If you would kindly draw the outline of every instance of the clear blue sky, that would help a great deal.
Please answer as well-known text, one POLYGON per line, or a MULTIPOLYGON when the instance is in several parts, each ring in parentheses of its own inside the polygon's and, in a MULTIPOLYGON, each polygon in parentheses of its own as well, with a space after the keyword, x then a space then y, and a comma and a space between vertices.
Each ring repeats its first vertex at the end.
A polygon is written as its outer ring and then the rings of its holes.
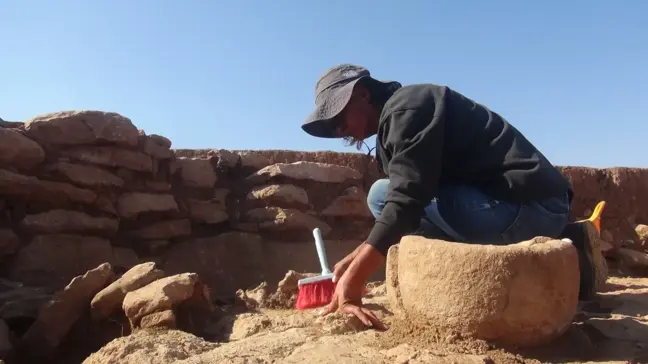
POLYGON ((275 149, 355 151, 338 140, 313 139, 299 127, 314 105, 314 83, 326 69, 340 62, 366 65, 375 77, 409 83, 435 83, 449 86, 500 113, 523 132, 554 164, 648 167, 648 1, 634 0, 507 1, 411 0, 396 1, 288 0, 226 1, 117 0, 0 0, 0 117, 6 120, 25 120, 41 113, 71 109, 95 109, 120 112, 142 129, 171 138, 175 148, 275 149))

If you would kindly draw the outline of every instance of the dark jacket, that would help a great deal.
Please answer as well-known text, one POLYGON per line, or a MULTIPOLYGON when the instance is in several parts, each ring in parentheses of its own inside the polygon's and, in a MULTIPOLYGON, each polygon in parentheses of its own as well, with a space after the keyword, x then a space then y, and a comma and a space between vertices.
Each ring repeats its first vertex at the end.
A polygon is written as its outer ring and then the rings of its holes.
POLYGON ((569 182, 522 134, 499 115, 447 87, 428 84, 403 86, 387 100, 381 113, 376 142, 376 155, 380 169, 389 176, 390 182, 384 207, 367 241, 383 254, 403 236, 413 232, 418 228, 426 206, 437 196, 440 186, 447 185, 467 185, 475 187, 495 199, 516 203, 536 201, 546 198, 563 196, 568 192, 571 200, 572 193, 569 182))

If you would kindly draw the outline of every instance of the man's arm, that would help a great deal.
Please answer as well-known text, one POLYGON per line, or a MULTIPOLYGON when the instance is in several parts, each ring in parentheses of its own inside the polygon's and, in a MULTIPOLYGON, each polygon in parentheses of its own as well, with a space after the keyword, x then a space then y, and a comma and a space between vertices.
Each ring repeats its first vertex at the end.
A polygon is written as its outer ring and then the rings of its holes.
POLYGON ((382 134, 384 137, 383 144, 390 152, 392 157, 388 165, 389 185, 384 207, 366 242, 385 256, 391 245, 397 244, 401 237, 413 231, 418 227, 425 208, 437 194, 440 175, 442 167, 445 113, 444 105, 437 103, 436 107, 413 108, 394 111, 388 116, 383 125, 385 129, 382 134))

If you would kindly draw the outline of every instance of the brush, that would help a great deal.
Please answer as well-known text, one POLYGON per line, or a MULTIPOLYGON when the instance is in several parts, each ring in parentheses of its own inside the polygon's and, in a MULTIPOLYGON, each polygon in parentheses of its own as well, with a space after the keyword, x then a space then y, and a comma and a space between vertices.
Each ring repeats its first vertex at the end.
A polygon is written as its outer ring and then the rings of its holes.
POLYGON ((335 291, 335 283, 333 283, 333 273, 329 268, 321 232, 319 228, 315 228, 313 232, 317 253, 322 271, 321 275, 302 279, 298 281, 298 295, 296 303, 296 309, 301 310, 319 307, 329 304, 331 301, 335 291))

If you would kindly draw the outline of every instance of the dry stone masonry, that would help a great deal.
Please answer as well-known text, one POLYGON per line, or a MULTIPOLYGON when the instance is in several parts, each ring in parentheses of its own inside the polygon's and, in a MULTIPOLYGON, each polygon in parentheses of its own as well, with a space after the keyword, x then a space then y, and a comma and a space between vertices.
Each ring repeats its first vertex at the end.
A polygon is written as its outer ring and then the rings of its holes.
MULTIPOLYGON (((177 150, 168 138, 138 130, 129 118, 116 113, 97 111, 62 111, 34 117, 25 123, 0 122, 0 357, 37 347, 47 351, 62 350, 70 338, 106 336, 111 338, 144 328, 178 328, 198 334, 205 328, 196 323, 215 312, 211 302, 232 302, 237 291, 257 287, 262 281, 277 282, 289 271, 314 272, 320 270, 312 239, 312 228, 319 227, 323 232, 331 264, 352 251, 368 234, 374 220, 366 205, 366 194, 372 183, 379 177, 373 158, 354 153, 230 150, 177 150), (87 335, 87 327, 103 334, 87 335)), ((607 200, 602 233, 610 269, 626 274, 648 274, 647 238, 648 210, 648 170, 625 168, 598 169, 564 166, 561 171, 572 181, 576 192, 573 219, 587 217, 598 201, 607 200)), ((407 291, 387 292, 407 301, 407 291)), ((385 278, 380 272, 374 278, 385 278)))

